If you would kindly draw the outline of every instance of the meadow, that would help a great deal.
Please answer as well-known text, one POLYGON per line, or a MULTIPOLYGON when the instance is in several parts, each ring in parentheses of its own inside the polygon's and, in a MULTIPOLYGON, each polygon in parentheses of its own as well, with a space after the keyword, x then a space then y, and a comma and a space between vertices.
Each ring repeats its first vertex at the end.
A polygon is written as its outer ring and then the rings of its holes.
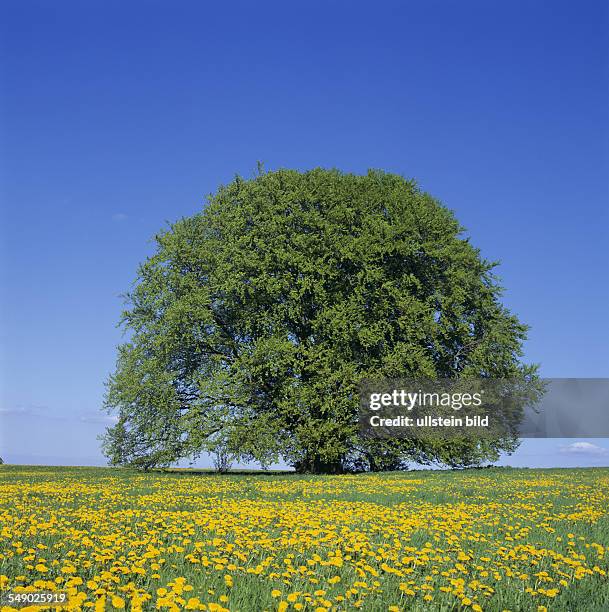
POLYGON ((284 474, 219 474, 182 471, 141 473, 125 469, 0 466, 0 584, 3 589, 47 589, 68 591, 71 609, 92 609, 249 611, 324 610, 511 610, 609 610, 609 468, 544 470, 496 468, 453 472, 428 471, 319 477, 284 474))

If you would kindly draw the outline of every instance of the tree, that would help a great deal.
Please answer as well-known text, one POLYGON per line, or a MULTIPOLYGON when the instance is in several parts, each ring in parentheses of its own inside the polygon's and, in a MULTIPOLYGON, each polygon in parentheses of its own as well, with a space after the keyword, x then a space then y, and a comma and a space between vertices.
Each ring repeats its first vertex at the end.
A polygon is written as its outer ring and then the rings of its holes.
POLYGON ((225 444, 223 440, 218 440, 211 450, 214 466, 218 473, 225 473, 229 472, 232 466, 232 454, 229 449, 228 445, 225 444))
POLYGON ((109 378, 105 406, 119 415, 118 424, 107 431, 103 445, 111 463, 152 467, 211 450, 220 434, 232 456, 268 464, 281 459, 302 472, 328 473, 352 470, 402 469, 411 461, 452 465, 474 465, 517 447, 516 438, 483 441, 449 440, 366 440, 357 435, 358 382, 365 378, 534 377, 535 368, 519 362, 527 328, 500 304, 501 289, 492 271, 496 263, 485 261, 471 244, 451 211, 403 177, 374 170, 362 176, 317 168, 306 173, 290 170, 261 173, 250 181, 237 177, 228 185, 221 187, 199 214, 178 221, 156 237, 157 251, 140 266, 134 290, 127 295, 122 324, 131 337, 119 349, 116 372, 109 378))

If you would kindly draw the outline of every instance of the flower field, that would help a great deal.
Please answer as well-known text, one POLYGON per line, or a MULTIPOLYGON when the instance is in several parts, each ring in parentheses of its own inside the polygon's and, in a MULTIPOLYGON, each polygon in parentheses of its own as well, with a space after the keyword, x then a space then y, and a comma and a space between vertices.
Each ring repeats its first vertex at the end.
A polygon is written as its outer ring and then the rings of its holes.
POLYGON ((609 469, 539 470, 492 469, 451 472, 417 471, 395 474, 315 477, 284 474, 221 475, 184 472, 139 473, 120 469, 19 467, 1 466, 0 471, 0 583, 3 589, 67 590, 71 609, 192 610, 457 610, 609 610, 609 469))

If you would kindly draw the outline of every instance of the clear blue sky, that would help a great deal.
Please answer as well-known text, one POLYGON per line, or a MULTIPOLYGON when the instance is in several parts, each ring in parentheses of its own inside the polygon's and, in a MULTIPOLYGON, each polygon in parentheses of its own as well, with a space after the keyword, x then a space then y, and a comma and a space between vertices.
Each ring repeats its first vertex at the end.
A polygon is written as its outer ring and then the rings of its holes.
MULTIPOLYGON (((138 263, 151 251, 150 237, 167 222, 201 209, 205 195, 238 173, 251 176, 259 159, 269 168, 327 166, 360 173, 373 166, 413 177, 454 211, 486 258, 501 260, 506 304, 532 327, 525 354, 547 377, 609 377, 609 279, 609 4, 604 0, 580 2, 496 1, 304 2, 100 2, 6 0, 0 9, 1 71, 0 75, 1 269, 1 351, 0 455, 10 462, 59 463, 102 463, 96 436, 105 426, 100 408, 104 379, 113 368, 122 293, 129 289, 138 263)), ((527 444, 507 463, 533 465, 609 464, 609 440, 591 440, 599 449, 565 446, 575 441, 550 440, 527 444)))

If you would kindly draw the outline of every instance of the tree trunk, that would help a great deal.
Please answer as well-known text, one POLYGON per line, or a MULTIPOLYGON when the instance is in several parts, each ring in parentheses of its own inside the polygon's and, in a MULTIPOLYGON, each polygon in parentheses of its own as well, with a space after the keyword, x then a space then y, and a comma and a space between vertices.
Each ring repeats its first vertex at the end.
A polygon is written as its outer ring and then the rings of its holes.
POLYGON ((297 473, 326 474, 340 474, 344 473, 344 468, 340 460, 330 461, 323 460, 319 455, 305 457, 303 460, 295 465, 295 469, 297 473))

